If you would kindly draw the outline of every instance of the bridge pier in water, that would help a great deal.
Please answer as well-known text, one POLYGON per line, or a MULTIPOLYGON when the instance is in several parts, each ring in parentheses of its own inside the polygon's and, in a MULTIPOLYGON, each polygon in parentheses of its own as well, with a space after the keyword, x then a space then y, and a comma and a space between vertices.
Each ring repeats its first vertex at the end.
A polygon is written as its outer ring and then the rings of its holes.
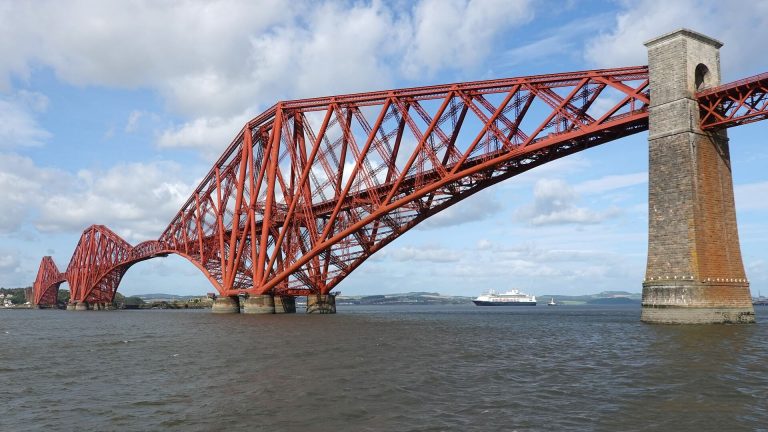
POLYGON ((240 297, 229 297, 221 296, 214 299, 214 303, 212 309, 212 313, 232 313, 255 314, 272 314, 295 313, 296 309, 295 297, 291 296, 275 296, 268 294, 263 295, 252 295, 240 297))
POLYGON ((239 313, 240 311, 239 299, 236 297, 221 296, 217 296, 213 302, 212 309, 212 313, 239 313))
POLYGON ((307 300, 306 313, 311 314, 335 314, 336 310, 335 295, 329 294, 315 294, 313 295, 308 295, 307 300))
POLYGON ((275 314, 275 300, 273 296, 269 294, 263 295, 253 295, 240 299, 240 312, 246 314, 275 314))
POLYGON ((654 39, 646 43, 648 50, 651 103, 649 109, 649 240, 647 268, 643 287, 641 320, 650 323, 753 323, 755 316, 741 255, 737 229, 727 131, 703 132, 699 125, 699 105, 695 96, 696 92, 720 84, 720 42, 703 35, 684 29, 654 39))
POLYGON ((294 296, 279 296, 274 296, 274 313, 280 314, 285 313, 296 313, 296 302, 294 296))

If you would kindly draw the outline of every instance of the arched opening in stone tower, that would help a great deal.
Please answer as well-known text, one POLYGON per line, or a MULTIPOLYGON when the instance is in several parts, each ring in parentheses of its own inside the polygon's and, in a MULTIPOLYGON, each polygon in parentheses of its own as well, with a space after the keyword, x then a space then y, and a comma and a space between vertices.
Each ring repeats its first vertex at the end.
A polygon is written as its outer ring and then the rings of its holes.
POLYGON ((695 70, 695 87, 696 91, 701 91, 707 88, 711 87, 711 75, 709 70, 706 65, 699 63, 695 70))

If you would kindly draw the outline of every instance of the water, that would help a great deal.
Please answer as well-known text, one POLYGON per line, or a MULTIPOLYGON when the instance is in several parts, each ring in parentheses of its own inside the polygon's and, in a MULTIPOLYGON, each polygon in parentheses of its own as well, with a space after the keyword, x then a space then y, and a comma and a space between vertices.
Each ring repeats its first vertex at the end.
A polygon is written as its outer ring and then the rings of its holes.
POLYGON ((237 431, 591 431, 693 431, 768 430, 768 308, 757 308, 758 325, 670 326, 640 324, 638 307, 481 308, 470 306, 340 306, 338 315, 277 315, 265 316, 213 315, 206 311, 133 311, 87 312, 0 310, 0 430, 237 431))

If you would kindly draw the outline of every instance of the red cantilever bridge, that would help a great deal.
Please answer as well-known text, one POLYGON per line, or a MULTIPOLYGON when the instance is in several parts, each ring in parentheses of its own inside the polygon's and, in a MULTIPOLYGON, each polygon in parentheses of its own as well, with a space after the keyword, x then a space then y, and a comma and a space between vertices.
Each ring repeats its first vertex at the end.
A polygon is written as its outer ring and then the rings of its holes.
MULTIPOLYGON (((427 218, 485 188, 550 161, 648 129, 650 99, 648 66, 639 66, 451 84, 280 102, 246 123, 158 239, 133 246, 102 224, 86 228, 65 271, 61 272, 50 257, 43 257, 34 287, 34 304, 49 305, 56 302, 58 287, 65 281, 69 283, 72 303, 96 304, 111 302, 125 272, 136 262, 170 254, 182 255, 201 270, 222 297, 325 295, 374 253, 427 218)), ((700 110, 700 128, 706 132, 768 118, 768 73, 695 94, 700 110)))

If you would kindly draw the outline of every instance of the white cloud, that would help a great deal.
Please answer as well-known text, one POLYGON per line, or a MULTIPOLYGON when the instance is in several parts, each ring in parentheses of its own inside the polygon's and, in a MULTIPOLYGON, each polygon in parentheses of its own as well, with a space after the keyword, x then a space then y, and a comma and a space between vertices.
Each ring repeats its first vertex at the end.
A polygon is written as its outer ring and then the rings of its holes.
POLYGON ((60 78, 71 83, 131 87, 160 84, 168 79, 204 70, 207 66, 226 73, 237 74, 243 63, 242 48, 247 46, 251 34, 292 16, 294 10, 302 10, 301 3, 289 9, 277 1, 250 2, 244 1, 191 2, 180 3, 79 1, 67 3, 51 0, 32 3, 5 3, 0 11, 0 21, 4 23, 0 32, 0 52, 4 59, 0 74, 6 80, 11 73, 25 78, 34 62, 53 67, 60 78))
POLYGON ((7 287, 5 288, 31 285, 29 278, 30 275, 23 271, 21 263, 19 258, 20 254, 16 251, 6 250, 0 250, 0 287, 7 287))
POLYGON ((188 197, 193 185, 181 180, 182 170, 178 164, 166 162, 139 163, 118 165, 107 170, 83 170, 74 175, 64 171, 39 167, 31 159, 13 154, 0 154, 0 209, 0 233, 19 232, 24 223, 32 224, 43 232, 79 232, 91 224, 105 224, 131 242, 157 237, 188 197))
MULTIPOLYGON (((63 83, 128 88, 148 88, 158 92, 172 111, 186 119, 158 135, 159 146, 186 146, 208 150, 208 137, 220 138, 224 125, 242 124, 241 117, 252 117, 279 100, 361 91, 391 87, 399 75, 415 78, 444 69, 463 70, 475 68, 491 53, 503 32, 532 18, 529 0, 455 0, 448 2, 425 0, 409 9, 381 1, 351 3, 296 1, 289 7, 276 0, 166 3, 82 1, 64 3, 52 0, 32 3, 14 2, 0 6, 0 87, 9 88, 12 78, 28 79, 34 67, 49 67, 63 83)), ((141 115, 134 112, 125 129, 131 133, 141 115)), ((213 146, 221 150, 228 140, 213 146)))
POLYGON ((573 187, 560 179, 541 179, 534 185, 534 200, 532 204, 520 207, 516 212, 514 216, 526 220, 533 225, 547 225, 575 223, 580 224, 591 224, 598 223, 609 217, 617 214, 616 209, 603 212, 598 212, 585 208, 576 206, 578 195, 573 187))
POLYGON ((495 40, 506 29, 528 22, 534 16, 529 0, 424 0, 413 8, 413 31, 412 42, 408 46, 402 67, 406 76, 417 77, 425 74, 429 76, 444 68, 464 69, 473 67, 493 49, 495 40))
POLYGON ((422 222, 418 227, 421 229, 432 229, 458 225, 485 220, 502 211, 503 207, 492 190, 485 190, 445 209, 422 222))
POLYGON ((24 222, 32 216, 32 209, 44 201, 47 197, 60 191, 67 179, 67 174, 61 171, 50 169, 42 169, 36 166, 31 159, 13 154, 0 154, 0 213, 0 233, 9 233, 18 231, 24 222))
POLYGON ((79 231, 92 224, 104 224, 131 242, 157 238, 166 225, 188 197, 193 186, 180 180, 181 168, 178 164, 166 162, 154 162, 147 164, 138 163, 119 165, 105 171, 81 170, 72 181, 72 187, 65 192, 47 198, 40 206, 40 215, 35 224, 40 231, 79 231))
POLYGON ((601 178, 583 182, 574 186, 575 191, 581 194, 599 194, 614 190, 648 183, 648 172, 641 172, 639 173, 634 173, 618 175, 609 175, 601 178))
POLYGON ((9 271, 13 271, 17 270, 19 266, 19 261, 17 255, 18 254, 0 253, 0 273, 4 273, 9 271))
POLYGON ((768 52, 765 45, 754 42, 768 39, 768 2, 757 2, 749 0, 733 0, 726 2, 711 0, 642 0, 640 1, 624 1, 624 10, 616 16, 615 26, 610 30, 595 37, 588 42, 584 54, 589 62, 600 67, 616 67, 647 63, 647 52, 643 43, 657 36, 685 27, 708 35, 720 40, 725 44, 722 50, 723 69, 726 80, 735 79, 745 73, 749 74, 761 71, 764 66, 763 60, 768 52))
POLYGON ((402 247, 389 251, 383 250, 385 257, 391 257, 394 261, 407 262, 417 261, 422 262, 440 263, 457 262, 462 258, 462 254, 457 251, 443 248, 423 247, 402 247))
POLYGON ((242 115, 228 118, 214 117, 200 117, 164 131, 159 137, 157 142, 160 147, 167 148, 179 148, 188 147, 200 149, 205 153, 208 159, 219 155, 233 140, 249 119, 247 115, 242 115))
POLYGON ((140 120, 146 114, 142 111, 134 110, 129 115, 125 128, 125 132, 129 133, 133 133, 138 129, 140 120))
POLYGON ((8 149, 20 147, 29 147, 40 146, 50 138, 51 134, 40 126, 35 116, 36 112, 43 112, 47 108, 48 100, 45 96, 39 93, 24 91, 20 91, 9 97, 0 97, 0 149, 8 149))

